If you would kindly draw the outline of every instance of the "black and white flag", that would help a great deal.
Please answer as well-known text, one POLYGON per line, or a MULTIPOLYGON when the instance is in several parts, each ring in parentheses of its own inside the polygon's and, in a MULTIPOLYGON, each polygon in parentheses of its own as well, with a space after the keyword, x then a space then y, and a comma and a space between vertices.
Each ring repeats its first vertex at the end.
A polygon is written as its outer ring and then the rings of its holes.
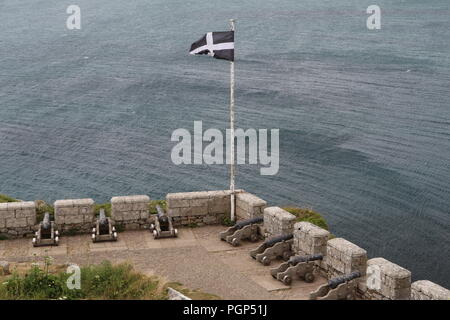
POLYGON ((234 31, 228 31, 224 32, 210 32, 205 35, 200 39, 191 45, 190 54, 197 55, 201 55, 206 54, 218 59, 223 59, 231 61, 234 61, 234 31))

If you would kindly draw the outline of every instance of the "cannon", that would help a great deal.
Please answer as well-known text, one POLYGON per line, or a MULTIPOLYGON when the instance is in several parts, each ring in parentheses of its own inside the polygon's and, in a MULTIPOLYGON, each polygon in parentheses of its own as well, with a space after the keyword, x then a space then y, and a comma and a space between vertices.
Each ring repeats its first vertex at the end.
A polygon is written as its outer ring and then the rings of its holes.
POLYGON ((154 224, 150 224, 150 230, 152 233, 154 238, 156 239, 160 238, 177 237, 178 233, 177 229, 173 227, 172 218, 166 215, 163 209, 158 205, 156 207, 158 213, 157 213, 154 224))
POLYGON ((260 223, 263 222, 263 217, 256 217, 254 218, 248 219, 237 222, 234 226, 227 229, 227 230, 220 233, 220 239, 229 243, 234 246, 239 246, 242 240, 250 240, 251 242, 255 242, 263 238, 260 229, 260 223))
POLYGON ((32 240, 33 247, 44 246, 57 246, 59 243, 59 233, 56 229, 54 221, 50 221, 50 215, 47 211, 44 215, 44 219, 39 224, 38 231, 35 232, 35 235, 32 240))
POLYGON ((268 266, 274 259, 281 258, 286 261, 293 255, 292 247, 293 239, 293 234, 277 236, 267 240, 255 249, 250 251, 251 257, 255 259, 259 262, 266 266, 268 266))
POLYGON ((95 226, 92 230, 92 241, 94 242, 113 241, 117 241, 118 237, 116 230, 111 221, 106 215, 104 209, 100 209, 99 216, 95 224, 95 226))
POLYGON ((310 293, 309 300, 351 300, 355 299, 355 294, 357 286, 357 279, 361 277, 361 272, 356 271, 349 274, 342 276, 330 279, 327 284, 322 285, 315 291, 310 293))
POLYGON ((315 265, 314 261, 321 260, 323 259, 323 255, 317 254, 319 255, 295 256, 291 256, 288 261, 283 263, 276 268, 271 269, 271 275, 276 279, 282 282, 286 285, 290 285, 293 279, 298 278, 303 280, 308 283, 313 282, 315 278, 314 273, 315 265))

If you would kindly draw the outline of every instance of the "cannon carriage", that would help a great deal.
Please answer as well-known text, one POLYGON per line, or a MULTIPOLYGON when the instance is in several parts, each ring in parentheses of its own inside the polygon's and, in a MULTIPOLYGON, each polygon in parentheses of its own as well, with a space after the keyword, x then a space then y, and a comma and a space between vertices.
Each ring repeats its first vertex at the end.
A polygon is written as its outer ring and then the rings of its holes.
POLYGON ((32 240, 33 247, 44 246, 57 246, 59 243, 59 232, 56 228, 54 221, 50 221, 50 214, 46 211, 43 221, 39 223, 38 231, 35 232, 35 235, 32 240))
POLYGON ((155 239, 161 238, 178 237, 178 230, 175 228, 173 226, 172 218, 167 215, 161 207, 158 205, 156 206, 157 212, 154 223, 150 225, 150 229, 155 239))
POLYGON ((286 285, 290 285, 294 279, 299 279, 303 280, 308 283, 313 282, 315 278, 314 272, 316 266, 315 261, 323 259, 323 255, 308 255, 306 256, 294 256, 290 257, 288 261, 281 264, 276 268, 271 269, 271 275, 276 279, 282 282, 286 285))
POLYGON ((271 261, 275 260, 280 258, 286 261, 293 255, 292 245, 293 243, 293 234, 277 236, 267 240, 255 249, 250 252, 251 257, 266 266, 270 265, 271 261))
POLYGON ((315 291, 310 293, 309 300, 354 300, 356 296, 356 289, 358 284, 358 280, 361 276, 361 272, 356 271, 349 274, 342 276, 330 279, 327 284, 322 285, 315 291))
POLYGON ((111 221, 106 215, 104 209, 100 209, 99 217, 96 221, 95 227, 92 230, 92 241, 94 242, 113 241, 117 241, 118 237, 116 230, 111 221))
POLYGON ((234 246, 239 246, 242 240, 248 240, 252 242, 255 242, 263 238, 261 230, 261 224, 263 221, 263 217, 257 217, 248 219, 237 222, 235 225, 220 233, 220 239, 229 243, 234 246))

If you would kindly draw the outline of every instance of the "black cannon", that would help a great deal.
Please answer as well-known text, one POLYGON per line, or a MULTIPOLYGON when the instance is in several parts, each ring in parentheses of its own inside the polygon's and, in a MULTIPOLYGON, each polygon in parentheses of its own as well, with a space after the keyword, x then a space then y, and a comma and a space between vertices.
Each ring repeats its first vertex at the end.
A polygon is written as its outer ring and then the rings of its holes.
POLYGON ((94 242, 113 241, 117 241, 118 237, 116 230, 111 221, 106 215, 104 209, 100 209, 99 216, 95 224, 95 226, 92 230, 92 241, 94 242))
POLYGON ((59 232, 56 230, 54 221, 50 221, 50 215, 47 211, 44 215, 43 221, 39 223, 38 231, 35 232, 35 237, 33 237, 32 242, 33 246, 37 247, 40 246, 50 246, 55 245, 56 247, 59 243, 59 232))
POLYGON ((172 218, 166 215, 163 209, 158 205, 156 207, 158 213, 156 215, 154 224, 151 224, 150 229, 155 239, 162 238, 173 237, 177 237, 178 233, 177 229, 173 227, 172 218))
POLYGON ((358 270, 349 274, 333 278, 328 281, 328 283, 321 286, 315 291, 310 294, 310 300, 352 300, 355 298, 355 294, 357 286, 357 279, 361 277, 361 274, 358 270))
POLYGON ((256 217, 250 219, 242 220, 238 222, 232 227, 229 228, 225 231, 220 233, 220 240, 226 241, 234 246, 238 246, 242 240, 249 240, 252 242, 256 242, 262 238, 262 234, 260 228, 260 226, 263 221, 263 217, 256 217))
POLYGON ((270 264, 273 259, 281 258, 286 261, 293 255, 292 247, 293 239, 293 234, 288 234, 284 235, 277 236, 267 240, 255 249, 250 252, 251 257, 255 259, 259 262, 266 266, 270 264))
POLYGON ((316 255, 309 255, 303 256, 299 255, 290 257, 288 261, 275 268, 271 270, 271 275, 276 279, 282 282, 287 285, 291 284, 291 283, 294 278, 298 278, 303 280, 306 282, 313 282, 315 278, 314 273, 315 265, 314 261, 323 260, 323 255, 318 254, 316 255))

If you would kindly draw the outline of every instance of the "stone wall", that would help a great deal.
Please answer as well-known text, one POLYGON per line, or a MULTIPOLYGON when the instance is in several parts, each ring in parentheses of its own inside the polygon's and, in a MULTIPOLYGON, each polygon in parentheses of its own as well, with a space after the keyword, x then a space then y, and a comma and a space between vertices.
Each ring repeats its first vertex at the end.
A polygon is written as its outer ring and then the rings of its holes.
MULTIPOLYGON (((320 254, 325 257, 327 249, 327 242, 330 236, 330 232, 311 223, 307 222, 298 222, 294 224, 294 229, 293 233, 294 237, 293 242, 293 249, 296 255, 316 255, 320 254)), ((324 260, 318 260, 314 263, 318 266, 318 271, 324 276, 326 276, 326 268, 324 265, 324 260)))
POLYGON ((327 242, 330 236, 330 232, 311 223, 307 222, 298 222, 294 224, 294 236, 293 249, 296 254, 309 255, 313 255, 320 254, 324 256, 326 255, 327 247, 327 242))
POLYGON ((364 299, 371 300, 409 300, 411 295, 411 272, 383 258, 374 258, 367 261, 367 274, 363 282, 359 282, 359 290, 362 294, 364 299))
POLYGON ((263 216, 264 210, 267 204, 267 202, 260 198, 250 193, 243 191, 237 192, 235 197, 236 201, 236 216, 237 220, 244 219, 248 219, 253 218, 259 216, 263 216))
POLYGON ((0 203, 0 234, 3 234, 9 237, 18 237, 27 235, 31 235, 35 232, 33 228, 36 223, 36 207, 34 202, 10 202, 8 203, 0 203))
POLYGON ((342 238, 336 238, 328 241, 327 244, 326 254, 323 265, 326 267, 327 275, 329 279, 351 273, 351 272, 358 271, 364 276, 366 274, 367 262, 367 252, 358 246, 342 238))
POLYGON ((294 232, 294 225, 296 218, 294 215, 284 210, 279 207, 269 207, 264 209, 264 224, 265 236, 268 237, 290 234, 294 232))
POLYGON ((62 233, 86 233, 90 232, 94 221, 94 215, 95 207, 93 199, 87 198, 89 199, 77 199, 59 200, 55 201, 54 206, 55 212, 54 219, 58 229, 62 233))
POLYGON ((149 211, 149 206, 150 198, 146 195, 135 195, 133 196, 127 196, 113 197, 111 200, 111 217, 115 224, 115 225, 120 226, 127 230, 132 230, 143 229, 148 228, 151 222, 149 211))
POLYGON ((449 290, 430 281, 426 280, 420 280, 412 283, 411 288, 411 300, 450 300, 450 290, 449 290))
POLYGON ((228 190, 222 190, 218 191, 185 192, 181 193, 170 193, 166 196, 168 215, 172 217, 175 225, 177 226, 184 225, 195 225, 199 226, 207 224, 214 224, 221 223, 224 217, 229 217, 231 209, 231 192, 228 190))

